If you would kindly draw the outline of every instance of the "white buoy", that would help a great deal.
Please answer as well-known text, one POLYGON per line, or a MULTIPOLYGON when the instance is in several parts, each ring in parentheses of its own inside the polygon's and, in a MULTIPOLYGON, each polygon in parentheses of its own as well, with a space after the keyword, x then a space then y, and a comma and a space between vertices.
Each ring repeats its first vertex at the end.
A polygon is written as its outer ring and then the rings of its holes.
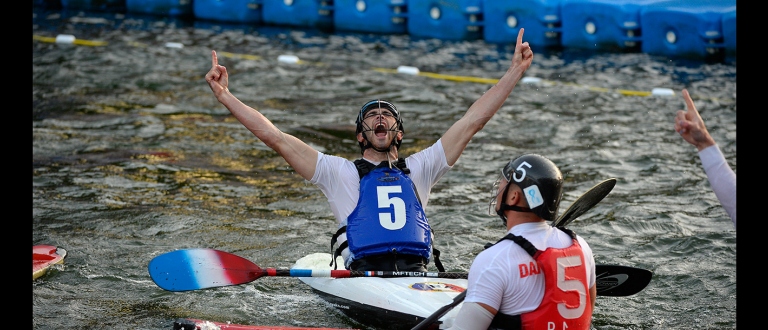
POLYGON ((74 37, 76 36, 65 34, 58 34, 55 40, 56 43, 63 44, 73 44, 76 38, 74 37))
POLYGON ((297 56, 293 55, 279 55, 278 58, 278 62, 285 63, 294 63, 294 64, 299 62, 299 58, 297 56))
POLYGON ((409 66, 398 66, 397 71, 399 73, 407 74, 412 75, 419 75, 420 71, 418 68, 409 66))
POLYGON ((541 82, 541 79, 536 77, 524 77, 521 81, 522 83, 527 84, 537 84, 541 82))
POLYGON ((181 49, 185 46, 181 43, 171 42, 167 42, 164 47, 171 48, 181 49))
POLYGON ((652 95, 657 96, 674 96, 675 94, 673 90, 668 88, 653 88, 652 91, 652 95))

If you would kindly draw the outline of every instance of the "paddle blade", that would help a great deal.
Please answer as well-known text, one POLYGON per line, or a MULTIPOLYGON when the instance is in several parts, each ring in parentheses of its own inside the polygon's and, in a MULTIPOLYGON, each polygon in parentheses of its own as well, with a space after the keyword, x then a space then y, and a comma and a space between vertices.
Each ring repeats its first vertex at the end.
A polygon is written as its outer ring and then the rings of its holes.
POLYGON ((557 219, 552 224, 553 227, 564 227, 572 221, 586 212, 596 205, 610 193, 616 184, 617 180, 614 178, 609 178, 595 185, 582 195, 557 219))
POLYGON ((210 249, 185 249, 174 251, 157 256, 150 261, 148 268, 151 277, 155 284, 161 288, 170 291, 185 291, 244 284, 255 280, 264 274, 261 268, 247 259, 226 252, 210 249))
POLYGON ((649 270, 627 266, 613 265, 596 265, 596 283, 597 295, 602 296, 628 296, 633 295, 641 291, 650 283, 653 273, 649 270))
POLYGON ((432 314, 423 320, 418 324, 410 330, 422 330, 426 329, 432 325, 457 305, 464 301, 467 291, 465 290, 455 297, 451 303, 442 307, 432 314))

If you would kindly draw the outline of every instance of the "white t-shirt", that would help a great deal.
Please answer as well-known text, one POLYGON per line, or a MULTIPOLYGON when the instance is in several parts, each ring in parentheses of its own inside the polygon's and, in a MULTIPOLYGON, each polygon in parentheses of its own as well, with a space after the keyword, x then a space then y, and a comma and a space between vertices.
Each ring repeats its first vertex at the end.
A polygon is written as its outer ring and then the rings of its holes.
MULTIPOLYGON (((519 263, 528 263, 533 259, 524 249, 511 240, 505 239, 484 251, 480 252, 473 262, 469 271, 467 294, 464 302, 472 302, 483 303, 495 308, 502 313, 510 315, 515 315, 535 310, 540 304, 544 296, 545 282, 543 276, 528 276, 520 279, 519 263)), ((514 226, 508 233, 524 237, 540 250, 544 250, 548 247, 559 248, 564 248, 573 244, 570 236, 543 221, 534 223, 525 223, 514 226)), ((595 286, 596 278, 594 271, 595 263, 591 248, 584 239, 577 235, 577 239, 583 251, 587 272, 587 280, 589 287, 595 286)))
POLYGON ((716 144, 702 150, 698 153, 701 160, 702 164, 711 186, 715 194, 736 227, 736 174, 730 167, 727 162, 718 145, 716 144))
MULTIPOLYGON (((351 161, 341 157, 319 153, 315 172, 310 182, 318 186, 327 198, 333 213, 339 223, 339 227, 346 225, 346 219, 356 207, 359 198, 360 178, 355 164, 351 161)), ((438 140, 435 144, 406 158, 406 166, 412 172, 408 175, 414 183, 423 208, 426 210, 430 193, 433 186, 446 172, 452 168, 447 162, 441 140, 438 140)))

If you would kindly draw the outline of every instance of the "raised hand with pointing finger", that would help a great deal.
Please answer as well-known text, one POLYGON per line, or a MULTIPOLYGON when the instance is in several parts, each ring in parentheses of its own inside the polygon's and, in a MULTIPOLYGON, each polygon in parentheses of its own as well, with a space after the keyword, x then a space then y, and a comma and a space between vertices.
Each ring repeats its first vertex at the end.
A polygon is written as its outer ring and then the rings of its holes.
POLYGON ((686 104, 687 110, 678 110, 674 120, 674 130, 686 141, 697 148, 702 164, 711 186, 715 194, 736 227, 736 175, 727 162, 721 150, 706 128, 705 124, 687 90, 683 89, 682 93, 686 104))
POLYGON ((215 96, 219 98, 222 92, 228 89, 228 75, 226 67, 218 64, 218 59, 216 51, 212 49, 212 67, 205 77, 206 81, 209 85, 215 96))
POLYGON ((710 135, 686 88, 682 92, 686 104, 687 110, 678 110, 675 122, 675 129, 683 138, 685 140, 696 147, 700 151, 707 147, 714 145, 715 141, 710 135))

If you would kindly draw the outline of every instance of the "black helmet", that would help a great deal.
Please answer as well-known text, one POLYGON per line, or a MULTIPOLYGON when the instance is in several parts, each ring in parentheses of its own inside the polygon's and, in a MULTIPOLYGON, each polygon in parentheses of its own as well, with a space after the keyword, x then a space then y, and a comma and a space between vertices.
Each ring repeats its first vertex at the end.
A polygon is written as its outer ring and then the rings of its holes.
MULTIPOLYGON (((387 109, 392 112, 396 121, 396 129, 404 133, 403 125, 403 121, 399 112, 395 106, 390 102, 384 100, 376 99, 368 102, 362 106, 358 114, 356 121, 356 134, 363 132, 363 123, 364 115, 370 110, 382 108, 387 109)), ((400 145, 402 141, 395 138, 393 141, 393 145, 399 149, 400 145)), ((360 148, 361 146, 361 153, 366 147, 363 142, 359 142, 360 148)), ((362 137, 367 140, 365 136, 362 137)))
POLYGON ((511 161, 503 168, 502 173, 503 177, 510 183, 514 183, 522 189, 528 203, 529 207, 534 214, 546 220, 552 220, 556 218, 563 191, 562 187, 563 183, 563 177, 557 166, 550 160, 538 154, 526 154, 511 161))

